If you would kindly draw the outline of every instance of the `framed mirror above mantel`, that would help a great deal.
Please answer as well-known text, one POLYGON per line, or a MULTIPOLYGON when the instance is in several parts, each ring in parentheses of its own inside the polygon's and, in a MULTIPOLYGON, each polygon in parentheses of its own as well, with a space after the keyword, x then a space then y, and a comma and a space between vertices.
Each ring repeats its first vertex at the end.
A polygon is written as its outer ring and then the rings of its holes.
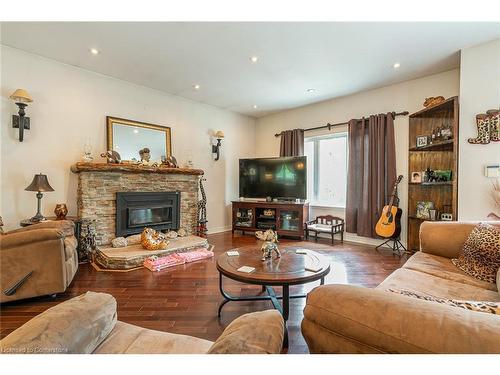
POLYGON ((122 160, 141 160, 139 151, 145 148, 149 148, 152 161, 159 161, 163 160, 171 155, 171 128, 168 127, 120 118, 108 116, 106 117, 107 131, 107 149, 117 151, 120 155, 122 160))

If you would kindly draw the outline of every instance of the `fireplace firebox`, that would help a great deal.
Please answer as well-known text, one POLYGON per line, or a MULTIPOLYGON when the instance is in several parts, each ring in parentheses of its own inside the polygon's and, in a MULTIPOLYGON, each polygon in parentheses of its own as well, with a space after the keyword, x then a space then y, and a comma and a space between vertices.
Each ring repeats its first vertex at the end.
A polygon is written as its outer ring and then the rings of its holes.
POLYGON ((173 192, 116 192, 116 236, 125 236, 140 233, 146 227, 152 228, 156 230, 177 230, 180 226, 180 192, 177 191, 173 192))

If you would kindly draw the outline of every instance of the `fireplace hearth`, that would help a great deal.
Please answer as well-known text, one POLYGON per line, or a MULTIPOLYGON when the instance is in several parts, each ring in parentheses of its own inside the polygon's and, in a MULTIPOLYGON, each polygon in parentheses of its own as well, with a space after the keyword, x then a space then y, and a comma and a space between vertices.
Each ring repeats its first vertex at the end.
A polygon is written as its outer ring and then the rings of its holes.
POLYGON ((180 192, 177 191, 173 192, 116 192, 116 236, 125 236, 140 233, 146 227, 152 228, 156 230, 176 230, 180 228, 180 192))

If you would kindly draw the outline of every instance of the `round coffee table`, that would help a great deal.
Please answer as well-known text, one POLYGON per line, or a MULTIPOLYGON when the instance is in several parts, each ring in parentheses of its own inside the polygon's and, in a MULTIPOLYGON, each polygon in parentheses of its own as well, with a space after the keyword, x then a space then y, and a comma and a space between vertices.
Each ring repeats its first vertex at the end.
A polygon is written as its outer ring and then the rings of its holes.
POLYGON ((228 301, 249 301, 270 300, 275 308, 281 313, 285 321, 288 320, 289 310, 289 299, 294 298, 305 298, 305 294, 289 296, 289 286, 303 284, 319 280, 324 285, 324 278, 330 271, 330 263, 326 257, 311 250, 290 246, 280 248, 281 257, 277 258, 273 254, 273 258, 263 261, 261 260, 262 254, 260 247, 254 246, 240 248, 232 249, 239 252, 239 256, 228 256, 226 252, 217 258, 217 268, 219 272, 219 288, 224 299, 219 306, 218 313, 219 318, 223 307, 228 301), (242 283, 262 285, 262 292, 266 291, 268 295, 250 296, 232 296, 223 289, 223 276, 242 283), (253 272, 249 273, 238 271, 241 266, 248 266, 256 268, 253 272), (283 291, 282 296, 276 295, 273 286, 281 286, 283 291), (316 272, 305 270, 306 266, 320 269, 316 272), (297 249, 306 250, 305 254, 296 253, 297 249), (279 302, 281 298, 282 306, 279 302))

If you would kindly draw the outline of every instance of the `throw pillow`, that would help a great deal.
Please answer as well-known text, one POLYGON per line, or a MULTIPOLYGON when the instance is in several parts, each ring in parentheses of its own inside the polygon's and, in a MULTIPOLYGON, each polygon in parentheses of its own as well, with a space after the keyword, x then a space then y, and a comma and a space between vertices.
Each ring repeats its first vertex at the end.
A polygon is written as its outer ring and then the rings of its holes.
POLYGON ((451 259, 454 265, 466 273, 480 280, 492 283, 496 283, 496 274, 500 266, 500 230, 486 223, 479 223, 472 231, 464 244, 462 249, 457 259, 451 259))
POLYGON ((473 311, 489 313, 493 314, 500 315, 500 303, 496 302, 486 301, 468 301, 448 299, 440 298, 428 295, 426 295, 413 291, 408 290, 388 289, 387 291, 404 295, 410 297, 428 301, 435 302, 449 306, 457 307, 473 311))

